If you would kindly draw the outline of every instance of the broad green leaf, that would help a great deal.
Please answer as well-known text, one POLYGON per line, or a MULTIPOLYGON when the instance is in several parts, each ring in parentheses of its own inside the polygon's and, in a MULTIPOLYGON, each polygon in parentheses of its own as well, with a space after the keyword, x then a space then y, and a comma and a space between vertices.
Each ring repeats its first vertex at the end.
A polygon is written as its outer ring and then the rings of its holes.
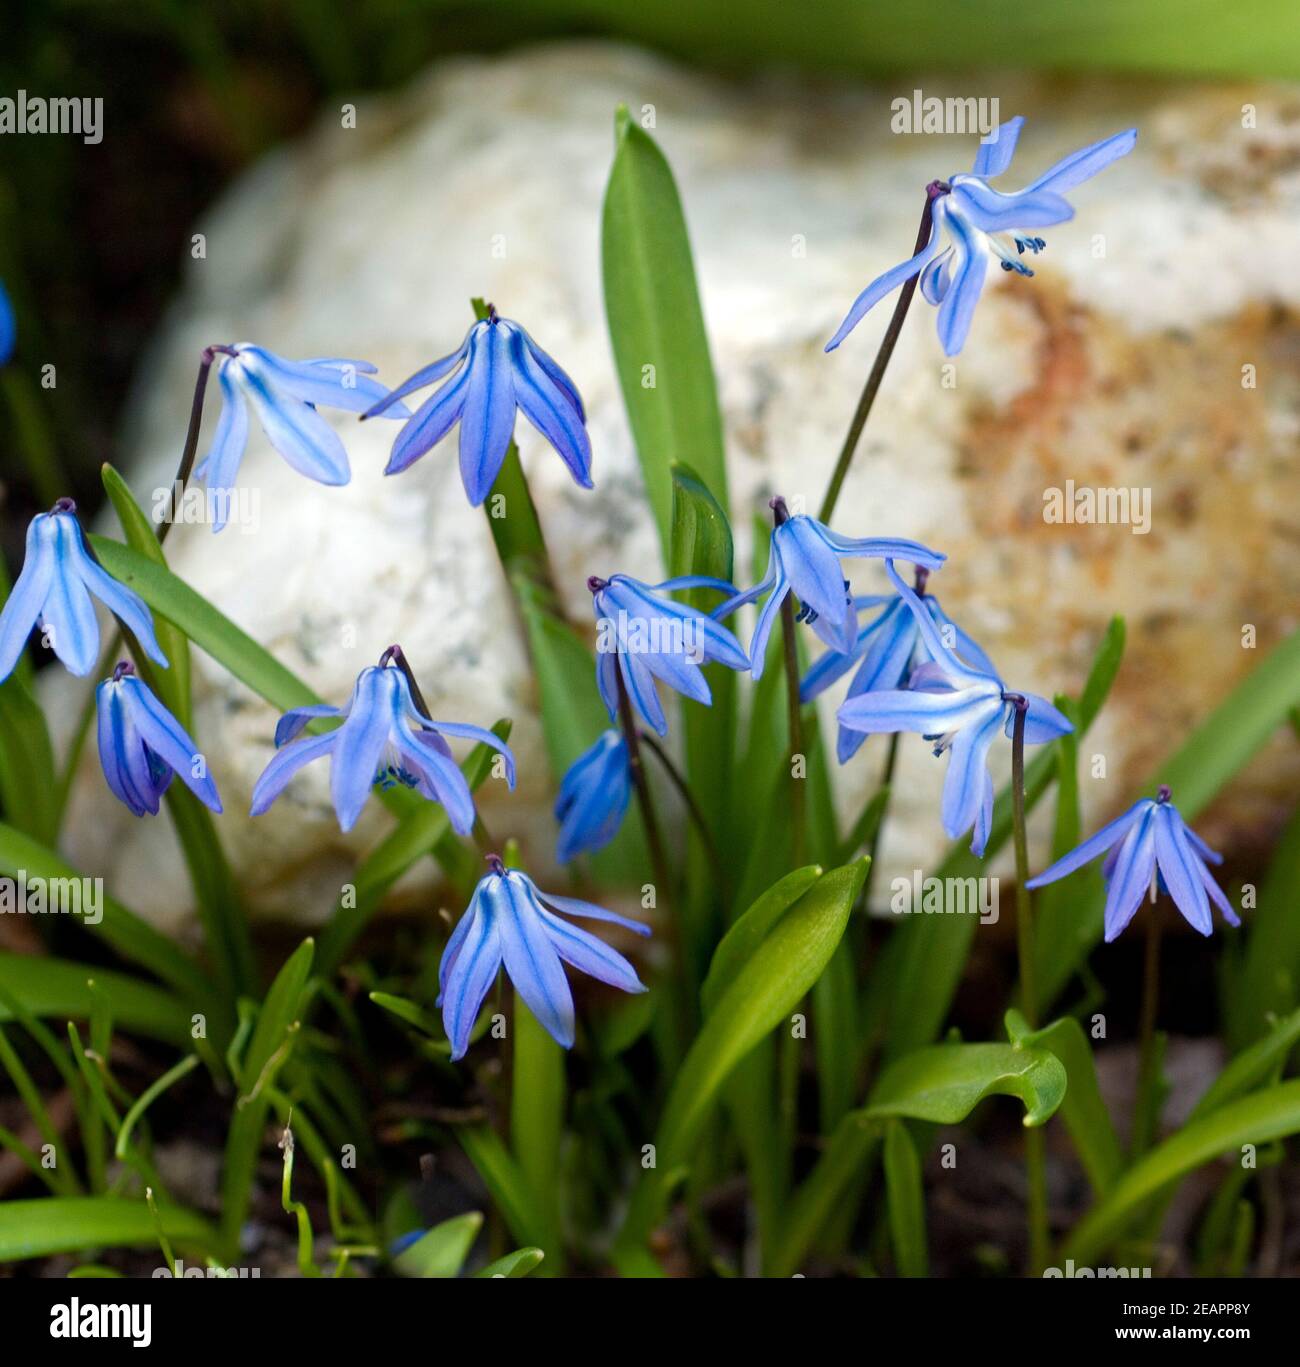
POLYGON ((905 1124, 897 1119, 886 1124, 883 1159, 890 1233, 898 1272, 905 1277, 924 1277, 928 1275, 924 1194, 920 1163, 915 1146, 905 1124))
MULTIPOLYGON (((69 917, 106 942, 123 957, 146 968, 178 993, 192 1008, 208 1013, 210 1034, 214 1026, 223 1027, 227 1011, 196 964, 186 956, 169 939, 104 892, 101 919, 93 926, 86 915, 69 917)), ((16 880, 20 878, 57 880, 64 884, 82 881, 82 876, 69 867, 55 853, 13 828, 0 824, 0 874, 16 880)))
MULTIPOLYGON (((113 1019, 121 1030, 180 1046, 190 1042, 192 1007, 166 991, 105 968, 44 956, 30 956, 0 952, 0 987, 35 1018, 90 1019, 91 997, 88 980, 93 978, 97 989, 111 1001, 113 1019)), ((0 1023, 14 1017, 0 996, 0 1023)))
POLYGON ((689 464, 724 509, 728 501, 720 409, 684 216, 670 167, 654 141, 621 105, 616 116, 616 150, 604 201, 602 228, 602 266, 606 310, 615 360, 649 499, 660 534, 665 562, 669 561, 672 517, 671 467, 674 462, 689 464))
POLYGON ((995 1093, 1020 1098, 1026 1109, 1023 1124, 1036 1127, 1045 1123, 1061 1104, 1066 1092, 1066 1070, 1054 1053, 1044 1048, 991 1043, 948 1043, 923 1048, 894 1062, 883 1072, 873 1088, 863 1113, 868 1118, 900 1117, 951 1125, 962 1121, 981 1100, 995 1093))
MULTIPOLYGON (((123 1197, 62 1197, 0 1202, 0 1261, 21 1260, 102 1247, 149 1247, 157 1243, 157 1226, 146 1202, 123 1197)), ((216 1230, 197 1213, 178 1206, 159 1205, 158 1218, 167 1237, 174 1247, 203 1254, 216 1253, 221 1246, 216 1230)))
POLYGON ((1263 1145, 1300 1132, 1300 1078, 1238 1099, 1188 1124, 1143 1157, 1119 1179, 1106 1198, 1093 1207, 1065 1241, 1059 1256, 1085 1266, 1092 1264, 1162 1188, 1217 1157, 1230 1154, 1239 1163, 1241 1145, 1263 1145))
MULTIPOLYGON (((936 1037, 943 1026, 967 960, 978 918, 971 915, 905 917, 895 932, 903 946, 889 956, 892 990, 884 1054, 895 1059, 936 1037)), ((1105 633, 1081 695, 1075 720, 1079 739, 1086 734, 1101 707, 1121 664, 1125 637, 1124 620, 1115 617, 1105 633)), ((985 865, 1011 836, 1011 797, 1009 785, 998 795, 984 861, 973 856, 964 840, 953 847, 934 874, 939 878, 977 878, 986 873, 985 865)), ((1043 747, 1025 767, 1026 811, 1031 811, 1051 783, 1057 765, 1053 747, 1043 747)), ((1035 940, 1039 947, 1053 944, 1053 930, 1041 925, 1035 940)), ((1044 1002, 1055 994, 1043 992, 1044 1002)))
POLYGON ((664 1176, 691 1162, 693 1146, 725 1080, 738 1063, 795 1008, 821 975, 839 943, 866 873, 866 859, 825 873, 776 924, 722 992, 691 1047, 674 1082, 663 1112, 656 1141, 656 1170, 643 1177, 619 1241, 622 1247, 641 1246, 658 1215, 664 1176))
POLYGON ((295 1042, 306 1001, 306 990, 316 947, 309 937, 295 950, 277 974, 259 1010, 252 1037, 237 1070, 238 1093, 227 1138, 222 1176, 222 1231, 228 1245, 234 1249, 251 1200, 256 1164, 270 1102, 269 1089, 287 1060, 295 1042))
POLYGON ((1300 878, 1300 806, 1297 807, 1283 833, 1260 891, 1255 910, 1247 918, 1244 953, 1237 973, 1232 977, 1227 1003, 1231 1039, 1239 1047, 1259 1037, 1268 1027, 1268 1015, 1289 1011, 1300 1002, 1300 878))
MULTIPOLYGON (((155 621, 155 634, 170 667, 166 670, 155 670, 158 696, 189 733, 193 727, 189 642, 183 631, 169 620, 155 621)), ((101 471, 103 485, 116 513, 128 546, 163 569, 168 567, 153 525, 135 500, 123 479, 111 464, 105 463, 101 471)))
POLYGON ((1242 1051, 1232 1059, 1201 1096, 1188 1116, 1190 1121, 1198 1120, 1254 1089, 1284 1067, 1291 1052, 1300 1040, 1300 1009, 1274 1023, 1271 1033, 1242 1051))
POLYGON ((815 864, 791 872, 763 893, 729 929, 715 950, 702 991, 702 1001, 706 1014, 710 1013, 724 992, 780 919, 823 875, 823 869, 815 864))
POLYGON ((1079 1022, 1072 1017, 1062 1018, 1037 1031, 1031 1031, 1019 1012, 1012 1010, 1006 1014, 1007 1031, 1013 1044, 1050 1050, 1065 1068, 1068 1084, 1061 1108, 1061 1114, 1095 1194, 1102 1195, 1112 1187, 1123 1166, 1123 1153, 1099 1087, 1092 1050, 1079 1022))
POLYGON ((444 1221, 430 1229, 418 1240, 400 1253, 394 1260, 393 1266, 400 1275, 415 1278, 453 1278, 458 1275, 483 1224, 483 1216, 477 1212, 469 1212, 444 1221))
POLYGON ((519 1249, 489 1264, 473 1275, 478 1278, 505 1278, 510 1279, 526 1277, 544 1261, 545 1255, 542 1249, 535 1247, 528 1247, 519 1249))
POLYGON ((851 943, 846 939, 841 941, 825 970, 813 988, 813 1044, 817 1068, 820 1129, 823 1134, 829 1134, 852 1107, 857 1084, 856 1051, 849 1043, 858 1039, 856 987, 851 943))

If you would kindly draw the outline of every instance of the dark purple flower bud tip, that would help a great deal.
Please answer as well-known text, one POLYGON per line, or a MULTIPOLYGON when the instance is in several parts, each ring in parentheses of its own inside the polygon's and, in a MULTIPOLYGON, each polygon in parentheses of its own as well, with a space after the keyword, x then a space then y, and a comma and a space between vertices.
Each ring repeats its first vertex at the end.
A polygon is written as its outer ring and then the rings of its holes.
POLYGON ((135 672, 134 666, 128 661, 122 660, 115 666, 112 677, 112 682, 116 683, 121 681, 122 678, 128 676, 134 676, 135 672))
POLYGON ((1158 787, 1156 799, 1157 803, 1162 804, 1166 804, 1171 800, 1172 794, 1171 788, 1167 785, 1162 784, 1158 787))
POLYGON ((930 572, 927 568, 917 565, 915 573, 915 579, 914 590, 919 597, 923 597, 925 595, 930 572))
POLYGON ((57 499, 51 509, 51 514, 75 514, 77 505, 73 499, 65 496, 57 499))
POLYGON ((506 868, 503 861, 499 855, 495 853, 490 853, 485 856, 485 861, 496 876, 501 877, 505 876, 506 872, 506 868))
POLYGON ((489 302, 485 306, 486 320, 491 324, 496 325, 499 316, 496 308, 493 303, 489 302))
POLYGON ((381 655, 378 662, 378 668, 385 668, 392 663, 399 662, 403 659, 403 653, 399 644, 394 643, 387 648, 381 655))
POLYGON ((787 503, 783 496, 778 495, 769 500, 769 507, 773 512, 775 525, 780 526, 790 519, 787 503))
POLYGON ((1029 705, 1028 700, 1023 694, 1007 691, 1002 692, 1002 700, 1007 703, 1011 704, 1017 712, 1027 713, 1029 705))
POLYGON ((927 197, 932 201, 951 192, 951 186, 945 181, 936 179, 928 184, 926 188, 927 197))
POLYGON ((587 581, 587 586, 589 590, 593 595, 603 591, 609 586, 609 581, 597 576, 590 576, 587 581))

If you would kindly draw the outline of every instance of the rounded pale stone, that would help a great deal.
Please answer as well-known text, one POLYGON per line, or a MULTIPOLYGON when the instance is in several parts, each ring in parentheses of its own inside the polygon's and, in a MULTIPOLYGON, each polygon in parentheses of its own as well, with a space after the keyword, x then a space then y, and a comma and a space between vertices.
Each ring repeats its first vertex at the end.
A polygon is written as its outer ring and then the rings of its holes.
MULTIPOLYGON (((1130 648, 1110 705, 1081 748, 1085 822, 1109 814, 1297 621, 1297 273, 1286 269, 1300 202, 1300 112, 1281 92, 1221 87, 1058 87, 1019 79, 997 88, 1003 114, 1028 116, 1007 187, 1025 184, 1067 151, 1136 123, 1137 151, 1072 193, 1076 220, 1051 231, 1033 281, 991 273, 965 352, 952 363, 941 355, 930 307, 915 303, 833 522, 844 533, 909 535, 948 551, 951 563, 931 583, 949 612, 986 646, 1012 688, 1077 692, 1109 616, 1128 616, 1130 648), (1151 528, 1046 524, 1044 491, 1067 484, 1150 489, 1151 528), (1244 101, 1258 106, 1258 128, 1242 128, 1244 101), (1257 628, 1257 649, 1242 648, 1244 625, 1257 628)), ((476 293, 523 322, 580 384, 590 415, 596 491, 583 493, 525 421, 516 432, 569 611, 587 621, 589 573, 657 576, 658 553, 611 360, 601 301, 599 223, 617 101, 654 127, 683 191, 724 408, 738 566, 749 564, 751 516, 777 491, 815 511, 892 304, 881 305, 831 357, 821 348, 860 288, 909 253, 926 182, 970 166, 975 139, 891 134, 891 88, 719 81, 616 46, 572 45, 442 65, 404 95, 361 102, 355 130, 331 118, 242 177, 199 226, 208 242, 143 368, 123 446, 141 496, 169 482, 183 435, 197 355, 204 343, 248 339, 288 356, 345 355, 374 361, 390 385, 460 343, 476 293)), ((552 799, 523 635, 481 511, 466 506, 451 438, 397 479, 381 473, 397 424, 330 413, 352 456, 352 485, 328 490, 292 474, 254 426, 240 482, 261 497, 257 530, 177 527, 166 547, 175 570, 330 700, 344 702, 359 669, 399 640, 414 663, 435 716, 485 724, 513 716, 521 785, 486 784, 481 808, 496 837, 518 834, 533 872, 552 877, 552 799)), ((256 910, 314 923, 327 916, 356 859, 388 826, 376 801, 347 838, 333 822, 324 764, 305 771, 265 817, 245 817, 252 785, 271 753, 274 711, 196 651, 197 728, 226 802, 219 829, 256 910)), ((168 822, 132 820, 87 766, 77 785, 68 849, 127 902, 172 925, 186 925, 193 900, 168 822)), ((904 740, 878 893, 942 853, 937 799, 944 767, 912 736, 904 740)), ((1265 750, 1201 827, 1214 843, 1263 844, 1299 774, 1293 747, 1265 750)), ((835 779, 846 822, 871 792, 886 743, 875 739, 835 779)), ((879 567, 849 562, 855 591, 879 587, 879 567)), ((403 886, 418 892, 434 878, 429 862, 403 886)), ((1008 746, 996 746, 994 777, 1005 778, 1008 746)))

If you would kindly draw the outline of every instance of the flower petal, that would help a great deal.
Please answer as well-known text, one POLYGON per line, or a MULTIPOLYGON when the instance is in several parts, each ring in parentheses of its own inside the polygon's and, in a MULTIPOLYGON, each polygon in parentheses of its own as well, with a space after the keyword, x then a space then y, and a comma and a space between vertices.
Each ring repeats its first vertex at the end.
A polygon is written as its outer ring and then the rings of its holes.
POLYGON ((509 355, 513 365, 513 393, 519 408, 562 458, 577 483, 584 488, 593 487, 590 471, 592 456, 590 439, 579 412, 568 395, 557 386, 536 359, 521 331, 516 330, 508 338, 509 355))
POLYGON ((458 950, 448 971, 442 993, 442 1011, 444 1027, 452 1046, 451 1057, 453 1062, 464 1056, 480 1008, 501 966, 502 952, 496 922, 500 897, 484 893, 479 900, 479 907, 458 946, 458 950))
POLYGON ((1074 217, 1075 210, 1064 197, 1048 190, 1024 191, 1007 194, 994 190, 977 180, 962 177, 953 187, 952 193, 960 215, 985 234, 1036 227, 1047 227, 1066 222, 1074 217))
POLYGON ((538 890, 536 895, 543 906, 566 915, 616 924, 639 935, 648 936, 652 933, 651 927, 645 923, 619 915, 591 902, 567 896, 561 896, 538 890))
POLYGON ((468 353, 471 337, 487 324, 474 324, 467 333, 459 349, 420 369, 395 389, 387 394, 362 416, 367 419, 381 415, 393 404, 415 391, 425 387, 442 378, 463 361, 468 353))
POLYGON ((336 742, 338 731, 298 740, 277 751, 255 784, 249 814, 255 816, 265 812, 280 794, 296 772, 307 764, 329 753, 336 742))
POLYGON ((980 689, 943 691, 881 690, 860 695, 843 702, 836 715, 841 725, 868 734, 890 733, 898 731, 929 735, 938 735, 985 722, 989 715, 1001 717, 1001 706, 980 689))
POLYGON ((386 744, 395 728, 394 691, 385 676, 389 669, 370 668, 364 671, 357 681, 351 712, 344 724, 330 735, 334 743, 330 772, 331 795, 341 829, 346 833, 354 825, 370 794, 386 744))
POLYGON ((1155 804, 1151 802, 1138 821, 1131 827, 1119 848, 1109 888, 1105 911, 1105 942, 1112 942, 1130 922, 1149 891, 1156 864, 1152 814, 1155 804))
POLYGON ((1113 820, 1041 873, 1027 881, 1026 888, 1035 889, 1056 881, 1082 867, 1110 848, 1128 832, 1134 823, 1153 805, 1150 799, 1141 799, 1120 816, 1113 820))
POLYGON ((952 284, 939 308, 938 317, 938 333, 945 355, 952 356, 959 353, 967 337, 983 287, 987 268, 987 250, 977 230, 962 214, 954 212, 948 215, 954 237, 954 255, 951 267, 952 284))
MULTIPOLYGON (((952 742, 942 795, 941 818, 945 832, 954 840, 979 824, 988 780, 987 760, 989 748, 998 731, 999 715, 994 713, 981 723, 967 725, 959 731, 952 742)), ((977 829, 971 845, 971 852, 981 857, 985 849, 977 829)))
POLYGON ((1204 867, 1191 848, 1184 833, 1181 816, 1169 803, 1157 804, 1153 821, 1156 858, 1161 875, 1175 904, 1186 920, 1203 935, 1210 936, 1213 928, 1209 902, 1203 879, 1204 867))
POLYGON ((574 1011, 572 995, 560 958, 544 923, 529 880, 512 871, 503 877, 503 895, 497 904, 496 921, 504 967, 519 996, 547 1032, 564 1047, 571 1047, 574 1040, 574 1011))
MULTIPOLYGON (((1023 693, 1028 705, 1025 719, 1024 738, 1026 744, 1044 744, 1061 736, 1072 733, 1074 729, 1073 723, 1051 703, 1041 696, 1030 693, 1023 693)), ((1015 706, 1009 709, 1005 724, 1005 733, 1008 738, 1013 738, 1015 719, 1015 706)))
POLYGON ((162 791, 167 786, 160 772, 150 765, 145 746, 126 704, 121 683, 105 680, 96 689, 98 748, 101 766, 110 791, 138 817, 158 812, 162 791))
POLYGON ((1001 125, 989 136, 981 140, 972 169, 974 175, 987 179, 994 178, 1004 173, 1010 166, 1021 129, 1024 121, 1023 116, 1016 116, 1001 125))
POLYGON ((0 613, 0 682, 8 678, 15 668, 33 628, 39 617, 53 578, 57 571, 54 528, 46 526, 50 515, 40 515, 32 520, 27 531, 24 565, 0 613))
POLYGON ((385 387, 369 377, 365 370, 346 360, 292 361, 255 345, 237 348, 245 366, 255 371, 270 391, 282 390, 285 394, 315 407, 328 407, 351 412, 364 412, 380 402, 384 404, 389 416, 396 418, 408 416, 405 406, 393 400, 385 387))
POLYGON ((222 805, 215 783, 207 769, 206 759, 180 724, 141 680, 129 676, 121 680, 122 696, 130 709, 131 717, 145 744, 177 773, 181 780, 200 801, 215 813, 221 813, 222 805), (195 775, 196 760, 201 761, 202 774, 195 775))
MULTIPOLYGON (((214 438, 201 467, 203 480, 210 491, 225 496, 235 486, 238 470, 246 448, 249 428, 248 405, 234 380, 231 365, 222 365, 218 376, 223 402, 214 438)), ((219 531, 226 525, 229 497, 220 497, 213 500, 214 511, 213 532, 219 531)))
POLYGON ((440 746, 436 733, 398 730, 397 745, 405 762, 417 778, 417 786, 422 795, 441 804, 446 811, 451 828, 459 835, 467 835, 474 829, 476 814, 473 799, 467 781, 454 760, 444 753, 445 742, 440 746))
POLYGON ((488 327, 473 339, 469 358, 467 389, 460 423, 459 456, 462 480, 471 505, 478 506, 486 499, 503 463, 513 433, 516 409, 516 398, 509 356, 509 339, 506 330, 498 325, 488 327))
POLYGON ((921 271, 937 253, 941 245, 941 225, 943 214, 937 207, 942 201, 936 201, 931 236, 926 246, 914 256, 885 272, 870 283, 857 297, 834 335, 823 349, 827 352, 835 350, 876 303, 921 271))
POLYGON ((639 993, 647 990, 640 980, 633 965, 621 954, 592 934, 553 915, 542 908, 539 912, 544 929, 560 958, 587 975, 629 993, 639 993))
POLYGON ((243 388, 271 445, 296 472, 328 486, 342 486, 350 481, 350 469, 346 452, 338 435, 326 420, 310 405, 287 394, 272 390, 255 371, 245 369, 243 388))
POLYGON ((506 762, 506 776, 509 788, 514 789, 516 780, 516 773, 514 755, 508 744, 491 731, 471 724, 443 721, 433 721, 428 724, 438 733, 472 740, 495 750, 503 756, 506 762))
POLYGON ((340 709, 330 704, 315 704, 292 709, 282 715, 277 724, 274 736, 274 743, 278 749, 298 736, 313 718, 334 717, 341 715, 340 709))
POLYGON ((385 471, 387 475, 400 473, 425 454, 448 433, 462 415, 469 386, 469 368, 461 371, 426 400, 399 432, 394 442, 385 471))
POLYGON ((535 361, 568 400, 576 411, 580 420, 585 423, 586 418, 583 402, 576 386, 567 374, 546 351, 542 349, 522 326, 514 324, 515 328, 522 336, 535 361))
POLYGON ((1132 128, 1090 145, 1068 156, 1057 163, 1028 187, 1029 191, 1047 190, 1061 195, 1095 175, 1115 160, 1128 154, 1136 144, 1137 128, 1132 128))

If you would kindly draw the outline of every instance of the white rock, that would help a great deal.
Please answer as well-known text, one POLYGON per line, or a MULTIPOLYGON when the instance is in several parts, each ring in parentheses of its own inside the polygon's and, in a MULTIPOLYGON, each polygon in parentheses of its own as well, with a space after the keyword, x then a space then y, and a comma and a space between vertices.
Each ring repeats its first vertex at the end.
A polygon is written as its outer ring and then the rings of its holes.
MULTIPOLYGON (((199 226, 208 243, 141 373, 123 444, 140 495, 169 482, 182 440, 198 351, 205 343, 251 339, 290 357, 335 354, 372 359, 390 384, 459 344, 476 294, 523 321, 579 382, 591 416, 596 492, 581 492, 530 426, 517 432, 569 610, 586 621, 589 573, 656 574, 658 552, 612 366, 601 300, 598 229, 618 101, 652 113, 685 199, 725 414, 739 565, 749 564, 749 517, 775 491, 816 508, 891 305, 881 306, 832 357, 821 347, 862 285, 909 252, 926 182, 970 166, 974 140, 891 134, 892 88, 714 80, 618 46, 564 45, 495 59, 446 62, 404 95, 362 102, 355 131, 325 113, 315 132, 246 173, 199 226)), ((947 549, 952 563, 933 584, 949 611, 986 645, 1012 684, 1048 694, 1077 689, 1109 615, 1129 616, 1130 652, 1112 703, 1083 748, 1106 757, 1108 777, 1083 781, 1089 823, 1133 797, 1133 787, 1296 621, 1295 326, 1300 276, 1288 268, 1300 201, 1300 120, 1294 102, 1265 90, 1096 86, 1065 96, 1051 84, 1016 79, 997 87, 1003 113, 1028 116, 1008 185, 1025 183, 1070 149, 1136 123, 1138 150, 1074 193, 1077 219, 1052 232, 1036 279, 993 279, 959 364, 946 371, 929 307, 915 305, 835 518, 845 532, 908 535, 947 549), (1065 482, 1152 488, 1153 528, 1045 526, 1042 491, 1065 482), (1241 128, 1243 100, 1259 105, 1259 129, 1241 128), (1259 630, 1258 650, 1240 648, 1244 622, 1259 630), (1258 366, 1259 388, 1242 389, 1242 365, 1258 366)), ((493 831, 519 833, 533 868, 547 869, 555 831, 525 644, 481 513, 466 506, 451 440, 398 479, 380 473, 397 426, 332 414, 353 459, 352 485, 328 490, 294 476, 255 429, 241 476, 262 498, 257 532, 179 527, 167 545, 174 569, 329 699, 344 700, 359 669, 399 639, 416 665, 435 715, 484 724, 512 715, 521 786, 486 785, 482 808, 493 831)), ((197 726, 227 804, 220 829, 257 909, 314 923, 327 915, 355 857, 387 828, 377 802, 348 838, 333 823, 323 765, 304 773, 266 817, 245 817, 252 785, 271 752, 274 711, 196 652, 197 726)), ((130 819, 88 767, 76 790, 70 850, 127 901, 167 924, 187 924, 192 898, 167 822, 130 819)), ((931 864, 945 845, 936 814, 942 765, 914 738, 904 744, 885 875, 931 864)), ((1229 841, 1276 812, 1298 776, 1293 749, 1259 758, 1205 833, 1229 841)), ((842 812, 853 814, 873 787, 882 741, 838 775, 842 812)), ((879 573, 858 565, 855 588, 879 573)))

